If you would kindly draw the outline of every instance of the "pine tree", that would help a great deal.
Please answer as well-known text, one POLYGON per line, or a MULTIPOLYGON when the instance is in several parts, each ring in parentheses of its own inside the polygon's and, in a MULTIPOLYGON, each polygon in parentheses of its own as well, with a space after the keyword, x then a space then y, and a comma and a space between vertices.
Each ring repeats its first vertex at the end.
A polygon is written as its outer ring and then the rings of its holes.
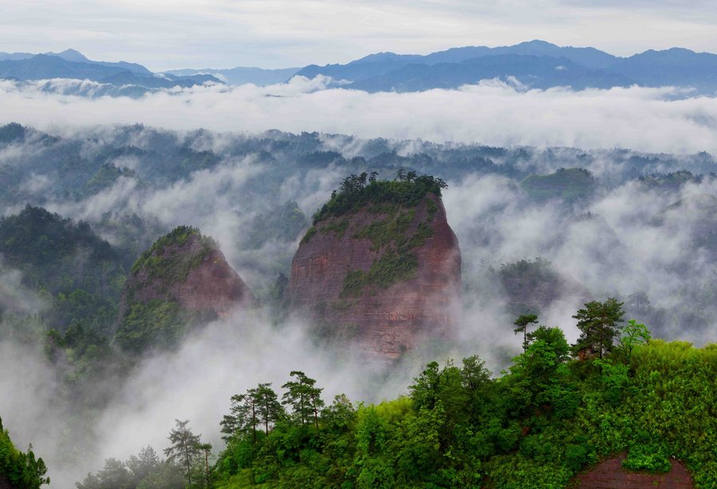
POLYGON ((191 473, 193 464, 199 454, 201 444, 199 435, 196 435, 187 427, 190 421, 186 420, 183 421, 176 419, 176 427, 170 431, 169 439, 172 445, 164 451, 168 461, 173 462, 178 460, 183 466, 188 485, 191 486, 191 473))
POLYGON ((270 430, 270 426, 283 417, 284 411, 282 406, 275 391, 270 387, 271 383, 264 383, 258 385, 253 391, 253 399, 256 406, 258 415, 257 420, 264 425, 265 433, 268 434, 270 430))
POLYGON ((513 332, 516 334, 523 333, 523 350, 526 351, 529 343, 529 336, 528 329, 530 325, 538 324, 538 319, 537 315, 533 314, 523 314, 518 317, 514 322, 515 327, 513 332))
POLYGON ((597 353, 600 358, 613 350, 614 343, 620 332, 624 313, 622 309, 623 303, 614 298, 608 298, 605 302, 593 301, 586 303, 584 308, 578 310, 573 318, 577 320, 577 326, 581 334, 573 348, 575 353, 588 350, 593 353, 597 353))
POLYGON ((323 389, 315 387, 316 380, 307 377, 302 371, 292 371, 289 375, 297 380, 285 383, 282 387, 289 390, 282 396, 282 402, 286 405, 290 405, 294 414, 304 426, 312 416, 317 430, 319 428, 318 421, 319 410, 325 405, 320 396, 323 389))

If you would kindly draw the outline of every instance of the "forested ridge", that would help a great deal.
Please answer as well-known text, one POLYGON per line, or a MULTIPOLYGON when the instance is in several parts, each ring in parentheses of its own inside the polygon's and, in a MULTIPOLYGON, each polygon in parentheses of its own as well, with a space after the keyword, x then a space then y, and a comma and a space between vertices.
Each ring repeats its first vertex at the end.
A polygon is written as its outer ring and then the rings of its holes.
MULTIPOLYGON (((516 333, 525 339, 523 352, 499 376, 492 376, 478 356, 470 356, 459 362, 429 363, 402 395, 378 404, 354 403, 342 394, 327 402, 315 380, 302 371, 292 371, 279 391, 265 382, 231 397, 229 410, 220 423, 225 444, 212 465, 208 463, 208 446, 192 433, 187 421, 179 421, 170 435, 167 461, 155 460, 156 471, 174 467, 177 486, 206 487, 229 489, 248 487, 279 488, 436 488, 555 489, 567 487, 574 476, 606 457, 626 451, 625 469, 658 473, 669 471, 672 458, 685 461, 698 488, 713 488, 717 482, 717 418, 714 411, 717 401, 717 344, 697 348, 685 342, 652 339, 646 326, 634 320, 624 322, 621 302, 610 299, 586 303, 574 316, 581 335, 575 344, 569 345, 561 329, 540 325, 535 315, 523 315, 515 320, 516 333)), ((109 462, 104 470, 88 477, 79 487, 83 489, 114 487, 112 480, 120 474, 131 481, 131 463, 109 462)), ((123 487, 169 487, 135 479, 123 487)))

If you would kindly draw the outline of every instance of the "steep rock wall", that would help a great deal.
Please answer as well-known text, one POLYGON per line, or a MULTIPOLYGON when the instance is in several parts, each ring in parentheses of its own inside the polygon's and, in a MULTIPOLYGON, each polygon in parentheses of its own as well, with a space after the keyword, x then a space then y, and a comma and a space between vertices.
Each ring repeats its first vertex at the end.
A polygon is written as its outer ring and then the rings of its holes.
POLYGON ((289 288, 292 309, 305 313, 317 326, 320 333, 328 337, 354 341, 366 352, 394 360, 427 337, 444 337, 449 335, 457 311, 456 302, 459 294, 461 260, 457 239, 447 222, 443 204, 437 195, 429 193, 416 206, 406 207, 398 205, 369 205, 347 215, 332 216, 317 223, 306 234, 293 260, 289 288))
POLYGON ((134 264, 125 285, 119 312, 117 339, 121 345, 127 349, 139 351, 151 346, 170 346, 178 341, 189 324, 223 317, 236 307, 248 307, 253 301, 252 295, 245 283, 227 262, 224 256, 212 239, 202 235, 195 228, 179 227, 157 241, 134 264))

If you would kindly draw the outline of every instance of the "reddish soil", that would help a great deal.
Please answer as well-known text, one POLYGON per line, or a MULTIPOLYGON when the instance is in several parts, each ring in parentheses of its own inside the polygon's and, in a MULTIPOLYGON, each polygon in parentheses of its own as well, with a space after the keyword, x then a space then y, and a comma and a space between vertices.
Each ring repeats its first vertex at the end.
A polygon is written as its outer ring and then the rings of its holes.
POLYGON ((13 489, 8 480, 4 476, 0 474, 0 489, 13 489))
MULTIPOLYGON (((414 348, 426 336, 447 336, 455 319, 460 286, 460 252, 456 237, 446 220, 445 210, 439 198, 429 195, 438 208, 429 224, 433 232, 421 247, 412 250, 418 260, 418 267, 413 277, 385 288, 371 287, 365 289, 357 296, 341 297, 346 276, 350 270, 368 271, 372 264, 384 251, 372 250, 371 240, 352 237, 369 224, 386 216, 365 211, 323 221, 317 225, 317 232, 306 242, 301 244, 293 260, 289 289, 290 300, 293 308, 306 314, 317 323, 326 325, 328 336, 354 342, 363 351, 387 359, 396 359, 406 351, 414 348), (324 228, 346 220, 350 223, 342 234, 324 228)), ((409 227, 409 232, 414 232, 420 223, 427 220, 427 205, 425 199, 415 210, 414 220, 409 227)))
POLYGON ((576 489, 694 489, 695 486, 686 467, 680 461, 672 461, 671 471, 665 474, 653 474, 629 472, 621 466, 626 455, 621 455, 602 462, 592 469, 577 476, 571 488, 576 489))

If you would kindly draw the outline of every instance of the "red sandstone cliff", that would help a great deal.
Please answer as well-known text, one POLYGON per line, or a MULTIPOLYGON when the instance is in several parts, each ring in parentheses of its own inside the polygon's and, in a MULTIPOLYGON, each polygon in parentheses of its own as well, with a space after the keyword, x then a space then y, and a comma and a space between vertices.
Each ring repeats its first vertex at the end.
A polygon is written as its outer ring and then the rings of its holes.
POLYGON ((456 302, 459 295, 461 259, 457 239, 447 222, 443 204, 437 195, 429 192, 416 206, 409 208, 393 206, 370 205, 345 215, 333 216, 318 222, 306 235, 293 259, 289 289, 292 308, 307 315, 325 336, 356 341, 363 351, 392 359, 413 348, 425 337, 444 337, 449 334, 457 310, 456 302), (408 272, 392 273, 406 263, 413 263, 408 272), (363 278, 357 287, 355 277, 363 278), (391 276, 398 278, 391 283, 391 276))
POLYGON ((158 240, 136 261, 126 282, 120 307, 115 339, 125 350, 139 352, 152 348, 170 348, 175 347, 187 330, 193 326, 228 314, 234 308, 247 306, 254 302, 251 293, 240 277, 230 266, 214 241, 210 238, 203 236, 195 228, 179 227, 158 240))
POLYGON ((125 289, 133 301, 148 302, 155 299, 176 301, 184 310, 194 312, 211 311, 221 316, 238 305, 247 304, 252 301, 251 293, 241 278, 227 262, 223 254, 213 240, 201 235, 198 231, 190 229, 185 237, 168 239, 176 230, 158 241, 134 266, 126 284, 125 289))

